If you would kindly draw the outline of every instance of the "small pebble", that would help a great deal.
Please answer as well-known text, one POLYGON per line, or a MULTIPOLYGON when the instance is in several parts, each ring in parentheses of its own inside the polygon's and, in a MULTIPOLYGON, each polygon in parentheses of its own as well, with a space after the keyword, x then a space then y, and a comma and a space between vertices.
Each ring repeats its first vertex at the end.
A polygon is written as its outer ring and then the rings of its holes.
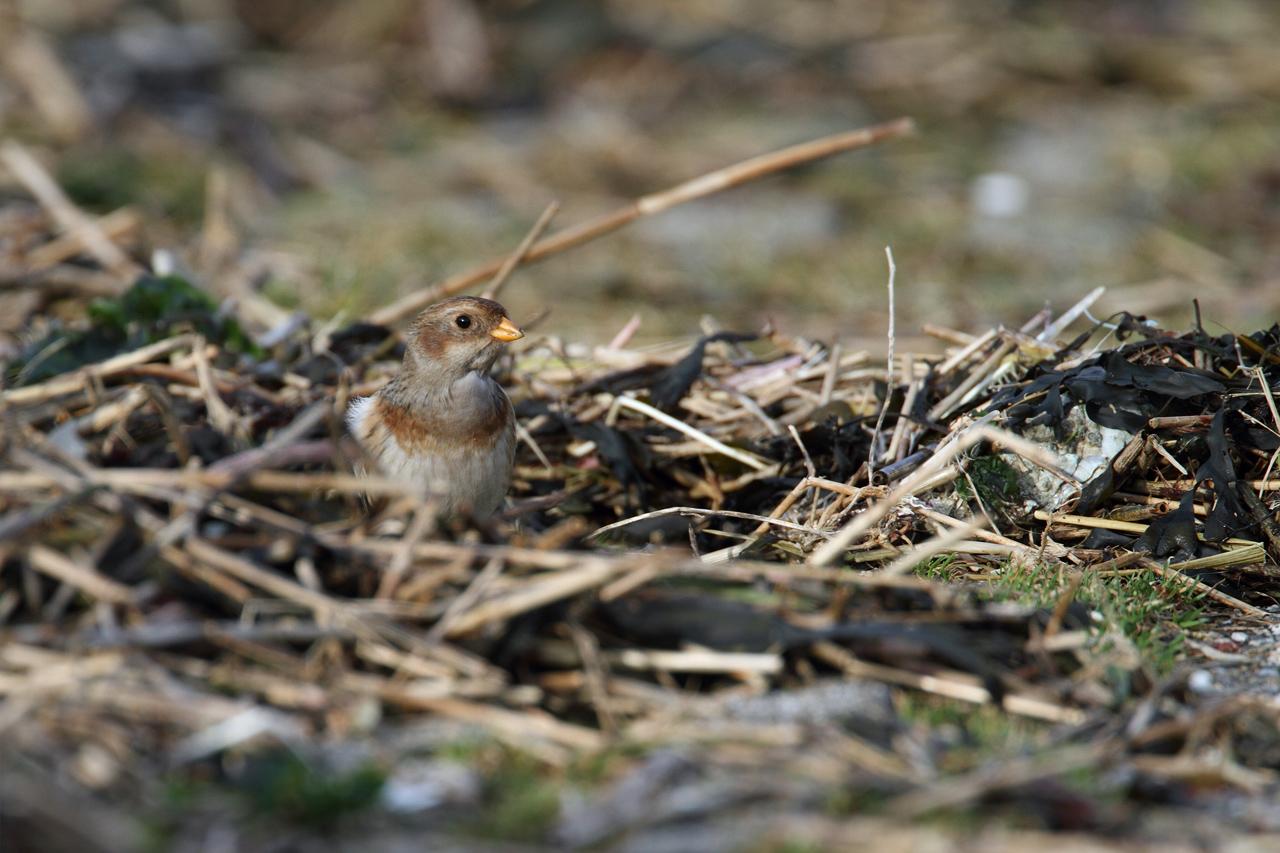
POLYGON ((1241 631, 1231 632, 1230 638, 1237 643, 1246 643, 1249 639, 1249 635, 1245 632, 1241 631))
POLYGON ((1195 671, 1190 674, 1187 680, 1187 686, 1193 692, 1203 694, 1212 691, 1214 685, 1212 675, 1206 670, 1201 669, 1195 671))
POLYGON ((1026 210, 1030 197, 1030 189, 1026 180, 1020 176, 1004 172, 991 172, 979 176, 970 187, 970 203, 976 211, 985 216, 1004 219, 1019 216, 1026 210))
POLYGON ((408 814, 426 811, 448 805, 472 804, 481 796, 482 780, 475 770, 454 762, 439 760, 406 762, 388 777, 380 793, 380 801, 384 808, 393 813, 408 814))

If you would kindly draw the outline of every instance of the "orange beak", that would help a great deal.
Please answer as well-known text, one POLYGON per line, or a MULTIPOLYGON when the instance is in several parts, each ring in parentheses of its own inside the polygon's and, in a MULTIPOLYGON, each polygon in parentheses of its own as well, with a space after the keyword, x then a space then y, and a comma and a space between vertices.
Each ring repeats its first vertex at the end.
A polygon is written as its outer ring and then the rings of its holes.
POLYGON ((522 338, 524 335, 523 331, 514 325, 509 318, 504 316, 499 324, 493 329, 489 333, 492 338, 502 342, 511 342, 522 338))

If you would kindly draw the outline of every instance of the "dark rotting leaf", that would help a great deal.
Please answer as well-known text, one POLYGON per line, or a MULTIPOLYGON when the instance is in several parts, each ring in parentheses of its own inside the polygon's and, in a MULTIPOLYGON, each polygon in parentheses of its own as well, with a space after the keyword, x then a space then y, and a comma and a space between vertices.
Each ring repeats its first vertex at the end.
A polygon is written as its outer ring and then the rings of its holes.
POLYGON ((1142 412, 1121 408, 1114 402, 1093 401, 1086 404, 1085 409, 1090 419, 1101 426, 1131 432, 1137 432, 1144 428, 1150 417, 1142 412))
POLYGON ((1117 487, 1116 477, 1113 464, 1114 460, 1110 460, 1103 469, 1083 486, 1075 510, 1079 514, 1090 515, 1102 506, 1114 493, 1117 487))
POLYGON ((646 448, 630 434, 610 427, 600 422, 581 423, 574 421, 569 424, 569 430, 575 437, 593 442, 601 458, 621 484, 624 490, 628 492, 634 487, 639 501, 643 502, 647 493, 648 479, 645 473, 650 470, 650 459, 646 448))
POLYGON ((934 454, 932 450, 921 450, 891 464, 885 466, 877 472, 889 483, 901 479, 917 469, 934 454))
POLYGON ((313 384, 324 385, 330 385, 336 383, 344 368, 344 364, 331 352, 322 352, 314 355, 297 364, 291 372, 303 377, 313 384))
POLYGON ((1275 553, 1280 553, 1280 526, 1269 507, 1247 485, 1239 492, 1248 512, 1275 553))
POLYGON ((758 339, 758 335, 751 333, 741 333, 724 331, 705 336, 699 339, 685 356, 674 364, 655 375, 650 386, 650 395, 653 405, 665 411, 673 409, 686 394, 700 375, 707 345, 717 342, 742 343, 758 339))
MULTIPOLYGON (((770 650, 784 651, 822 641, 849 642, 861 649, 879 650, 878 658, 905 655, 916 659, 928 655, 982 677, 985 685, 998 698, 1002 692, 996 663, 980 654, 966 632, 958 626, 896 622, 843 622, 824 628, 813 629, 796 626, 770 612, 743 603, 712 596, 645 591, 599 605, 608 622, 630 641, 649 646, 676 647, 690 643, 720 650, 758 652, 770 650)), ((1018 644, 1010 643, 1003 653, 1011 654, 1018 644)))
POLYGON ((1196 474, 1198 484, 1207 478, 1212 478, 1216 500, 1214 506, 1205 522, 1205 537, 1212 541, 1219 541, 1238 534, 1250 526, 1251 516, 1244 505, 1240 496, 1241 488, 1230 453, 1230 445, 1225 429, 1227 410, 1225 406, 1216 412, 1205 439, 1208 455, 1196 474))
POLYGON ((1094 528, 1080 544, 1080 548, 1090 550, 1100 550, 1119 547, 1131 547, 1136 538, 1131 534, 1100 528, 1094 528))
POLYGON ((1212 376, 1192 368, 1173 369, 1162 365, 1140 365, 1132 363, 1116 352, 1111 352, 1105 360, 1106 381, 1112 385, 1129 386, 1173 399, 1186 399, 1225 391, 1225 385, 1212 376))
POLYGON ((657 594, 651 592, 631 595, 600 605, 601 611, 612 626, 629 639, 645 646, 670 648, 691 643, 719 650, 760 651, 787 645, 795 629, 775 615, 746 604, 709 595, 657 594))
POLYGON ((1118 340, 1124 340, 1135 333, 1149 338, 1155 336, 1144 316, 1131 314, 1127 311, 1123 311, 1116 315, 1119 319, 1114 321, 1114 332, 1118 340))
POLYGON ((1065 422, 1066 410, 1063 404, 1060 386, 1055 384, 1048 388, 1043 399, 1038 406, 1030 409, 1033 414, 1025 420, 1027 426, 1047 425, 1051 427, 1056 437, 1061 438, 1065 429, 1065 422), (1035 413, 1035 408, 1040 410, 1035 413))
POLYGON ((1193 487, 1181 498, 1178 509, 1161 518, 1152 521, 1145 532, 1134 542, 1133 551, 1148 552, 1159 559, 1172 556, 1175 563, 1195 558, 1197 550, 1196 524, 1193 509, 1196 491, 1193 487))

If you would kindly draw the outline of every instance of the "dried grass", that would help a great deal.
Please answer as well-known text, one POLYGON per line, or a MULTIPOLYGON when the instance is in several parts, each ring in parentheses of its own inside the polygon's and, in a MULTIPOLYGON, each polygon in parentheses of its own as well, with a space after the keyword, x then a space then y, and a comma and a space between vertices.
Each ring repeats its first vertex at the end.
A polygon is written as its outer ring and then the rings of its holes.
MULTIPOLYGON (((1100 649, 1083 625, 1063 629, 1084 570, 1115 574, 1144 568, 1253 620, 1271 619, 1258 573, 1234 575, 1238 596, 1182 572, 1275 563, 1264 542, 1230 540, 1222 557, 1172 564, 1079 546, 1058 532, 1094 527, 1144 532, 1146 524, 1043 510, 1015 521, 953 497, 977 453, 1010 452, 1078 489, 1083 486, 1052 451, 1009 430, 979 405, 1046 356, 1062 350, 1098 292, 1061 315, 975 336, 935 329, 952 348, 940 356, 902 352, 884 369, 858 354, 766 328, 755 343, 712 341, 692 364, 688 342, 644 350, 626 348, 634 324, 596 350, 533 334, 501 372, 520 413, 522 441, 511 510, 494 523, 437 527, 429 510, 393 481, 355 477, 356 451, 341 429, 344 401, 376 388, 394 368, 394 339, 375 329, 364 343, 339 349, 340 330, 258 330, 269 351, 254 365, 216 341, 185 332, 82 366, 74 372, 0 391, 0 580, 0 738, 52 765, 101 745, 99 767, 78 781, 119 798, 131 779, 271 742, 382 736, 359 709, 375 705, 399 722, 423 717, 462 720, 557 767, 584 753, 678 735, 684 709, 704 697, 796 689, 833 677, 888 684, 1056 724, 1069 744, 1037 759, 1016 759, 954 780, 859 735, 842 754, 849 766, 897 779, 887 813, 906 819, 1080 768, 1116 764, 1157 727, 1186 751, 1178 764, 1135 755, 1132 767, 1161 779, 1201 773, 1195 736, 1168 732, 1171 716, 1148 708, 1165 689, 1143 661, 1100 649), (769 609, 710 611, 670 627, 678 649, 646 645, 600 609, 634 603, 650 624, 690 590, 705 602, 754 594, 772 602, 769 609), (963 577, 1016 570, 1071 579, 1048 607, 1012 607, 977 596, 963 577), (1102 674, 1124 668, 1142 703, 1119 701, 1102 674), (946 578, 911 577, 911 569, 942 554, 952 561, 946 578), (739 648, 708 648, 697 640, 722 620, 739 648), (665 410, 653 390, 666 381, 687 386, 665 410), (770 618, 759 634, 751 613, 770 618), (269 356, 278 370, 255 371, 269 356)), ((46 239, 9 258, 4 294, 34 292, 36 324, 48 299, 37 267, 76 258, 127 286, 135 263, 112 242, 122 226, 76 212, 29 154, 10 143, 3 160, 46 209, 46 239)), ((514 254, 388 308, 374 319, 396 321, 432 299, 493 277, 496 290, 515 268, 680 202, 879 135, 861 133, 748 163, 639 201, 625 212, 539 240, 552 208, 514 254)), ((1193 487, 1175 451, 1157 443, 1128 491, 1157 503, 1193 487)), ((1277 485, 1265 452, 1240 461, 1243 476, 1266 500, 1277 485)), ((1221 783, 1257 792, 1275 789, 1274 770, 1235 768, 1221 783)), ((724 724, 719 735, 765 748, 777 731, 724 724)), ((1162 419, 1150 430, 1204 430, 1207 421, 1162 419)), ((1177 367, 1181 355, 1155 347, 1140 357, 1177 367)), ((1187 701, 1193 720, 1209 713, 1187 701)))

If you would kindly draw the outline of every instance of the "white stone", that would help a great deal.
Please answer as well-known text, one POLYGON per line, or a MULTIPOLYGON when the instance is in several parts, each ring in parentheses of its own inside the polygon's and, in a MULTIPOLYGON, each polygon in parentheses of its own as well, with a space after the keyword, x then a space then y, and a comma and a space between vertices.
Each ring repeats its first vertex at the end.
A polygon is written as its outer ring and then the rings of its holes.
POLYGON ((991 172, 979 176, 974 180, 970 188, 970 202, 975 211, 986 217, 1002 219, 1014 218, 1024 213, 1030 200, 1030 188, 1028 182, 1020 176, 1006 172, 991 172))
POLYGON ((1187 681, 1187 685, 1190 690, 1196 693, 1204 694, 1212 691, 1214 686, 1212 675, 1206 670, 1201 669, 1191 673, 1187 681))

